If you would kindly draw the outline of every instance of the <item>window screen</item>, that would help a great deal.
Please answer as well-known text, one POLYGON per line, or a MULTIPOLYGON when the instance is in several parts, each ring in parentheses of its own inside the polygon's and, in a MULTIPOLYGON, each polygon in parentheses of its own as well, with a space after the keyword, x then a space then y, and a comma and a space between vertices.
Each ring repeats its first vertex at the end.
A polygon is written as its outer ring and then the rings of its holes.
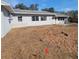
POLYGON ((46 21, 46 16, 41 16, 41 21, 46 21))
POLYGON ((22 16, 18 16, 18 21, 21 22, 22 22, 22 16))

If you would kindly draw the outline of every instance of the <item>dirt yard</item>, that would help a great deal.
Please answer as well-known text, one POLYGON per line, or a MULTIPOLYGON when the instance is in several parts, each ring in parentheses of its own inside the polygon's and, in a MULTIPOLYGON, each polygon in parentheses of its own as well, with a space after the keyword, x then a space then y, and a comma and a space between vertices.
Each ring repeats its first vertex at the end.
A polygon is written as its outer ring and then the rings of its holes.
POLYGON ((46 26, 36 27, 20 28, 13 29, 3 38, 2 38, 1 42, 1 46, 2 46, 1 50, 2 54, 1 52, 2 59, 77 59, 78 55, 77 57, 77 38, 78 40, 77 35, 78 35, 77 32, 78 32, 77 30, 77 26, 64 26, 56 25, 52 25, 50 26, 46 26))

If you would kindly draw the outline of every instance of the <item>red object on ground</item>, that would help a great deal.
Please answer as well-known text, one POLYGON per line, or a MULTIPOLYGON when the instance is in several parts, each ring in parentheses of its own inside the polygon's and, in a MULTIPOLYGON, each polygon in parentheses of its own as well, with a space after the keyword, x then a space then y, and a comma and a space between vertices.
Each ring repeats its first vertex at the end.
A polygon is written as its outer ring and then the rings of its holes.
POLYGON ((46 56, 48 53, 48 48, 46 48, 44 49, 46 56))

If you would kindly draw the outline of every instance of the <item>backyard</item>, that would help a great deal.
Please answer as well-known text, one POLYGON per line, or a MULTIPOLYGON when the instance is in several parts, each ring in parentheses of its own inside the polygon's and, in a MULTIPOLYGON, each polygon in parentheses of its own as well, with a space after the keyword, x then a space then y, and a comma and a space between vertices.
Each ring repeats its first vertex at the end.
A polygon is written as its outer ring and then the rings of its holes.
POLYGON ((78 34, 77 31, 78 33, 77 29, 77 25, 66 25, 68 26, 60 25, 48 25, 50 26, 46 26, 32 27, 16 28, 11 30, 5 37, 1 39, 1 53, 2 59, 77 59, 78 55, 77 57, 77 42, 78 38, 77 37, 78 34))

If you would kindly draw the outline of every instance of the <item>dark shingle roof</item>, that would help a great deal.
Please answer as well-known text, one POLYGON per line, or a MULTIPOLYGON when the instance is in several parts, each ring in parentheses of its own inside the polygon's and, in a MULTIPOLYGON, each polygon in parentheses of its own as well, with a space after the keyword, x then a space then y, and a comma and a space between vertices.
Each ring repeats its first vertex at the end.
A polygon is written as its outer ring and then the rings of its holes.
POLYGON ((13 12, 13 8, 9 5, 11 4, 6 3, 8 2, 2 1, 1 2, 1 7, 3 7, 9 11, 9 12, 13 12))
POLYGON ((18 9, 14 9, 14 13, 17 14, 31 14, 35 15, 33 14, 37 15, 35 14, 40 15, 55 15, 57 17, 69 17, 67 15, 58 13, 53 13, 45 11, 41 11, 31 10, 24 10, 18 9))
POLYGON ((19 14, 32 14, 45 15, 54 15, 54 13, 51 13, 46 11, 42 11, 30 10, 24 10, 18 9, 14 9, 14 13, 19 14))

